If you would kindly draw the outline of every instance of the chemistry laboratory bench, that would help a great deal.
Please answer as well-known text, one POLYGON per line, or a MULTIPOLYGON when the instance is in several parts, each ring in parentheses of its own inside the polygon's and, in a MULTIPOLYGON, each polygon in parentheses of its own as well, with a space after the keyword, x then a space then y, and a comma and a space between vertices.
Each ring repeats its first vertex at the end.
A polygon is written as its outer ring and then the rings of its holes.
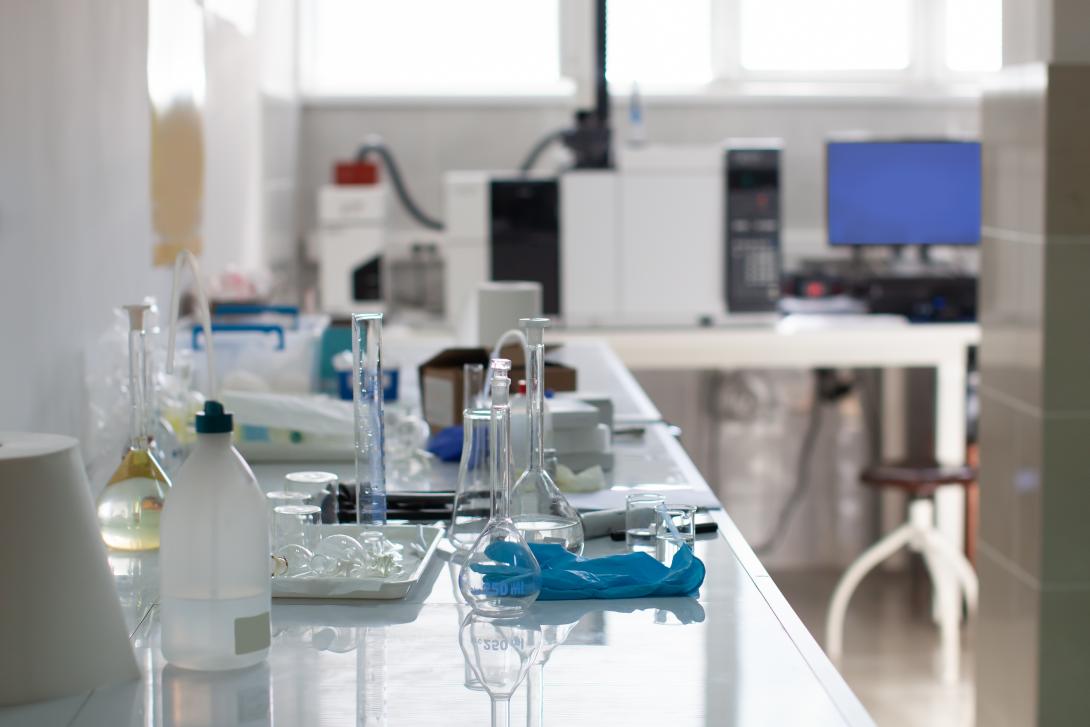
MULTIPOLYGON (((579 366, 581 384, 612 395, 620 422, 628 422, 628 433, 614 438, 616 464, 606 491, 569 496, 574 506, 590 509, 621 506, 630 491, 660 491, 671 501, 704 506, 720 528, 717 533, 699 536, 694 550, 706 565, 706 580, 695 598, 539 602, 507 632, 513 644, 527 628, 542 645, 528 670, 513 660, 509 683, 518 685, 510 700, 511 724, 684 725, 872 725, 871 719, 789 605, 648 398, 613 352, 599 341, 566 344, 566 360, 579 366)), ((311 601, 274 599, 271 618, 273 639, 267 663, 239 672, 202 673, 176 669, 163 661, 156 604, 158 585, 157 553, 109 555, 142 677, 138 682, 97 689, 89 694, 0 710, 0 725, 444 725, 487 725, 493 712, 489 694, 481 690, 459 644, 460 630, 470 613, 456 589, 458 567, 446 552, 437 552, 414 589, 399 601, 311 601)), ((282 473, 301 468, 296 464, 256 464, 255 471, 266 490, 280 487, 282 473)), ((601 538, 587 541, 585 556, 623 551, 624 544, 601 538)), ((391 341, 383 349, 406 363, 418 355, 391 341)), ((408 394, 414 384, 408 376, 402 388, 408 394)), ((351 465, 329 463, 334 472, 351 465)), ((503 637, 492 642, 504 649, 503 637)))

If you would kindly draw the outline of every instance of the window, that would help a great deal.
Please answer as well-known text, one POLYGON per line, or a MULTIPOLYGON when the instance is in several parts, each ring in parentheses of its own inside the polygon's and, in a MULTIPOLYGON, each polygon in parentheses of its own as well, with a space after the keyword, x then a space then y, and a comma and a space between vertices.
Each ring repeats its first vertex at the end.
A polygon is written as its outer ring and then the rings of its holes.
POLYGON ((741 67, 753 71, 793 71, 797 72, 894 70, 908 68, 911 58, 911 0, 740 0, 741 67))
POLYGON ((686 86, 706 84, 713 79, 711 56, 710 0, 615 0, 607 4, 607 78, 610 83, 626 86, 633 84, 686 86))
MULTIPOLYGON (((607 76, 617 94, 627 94, 634 82, 652 94, 707 92, 774 92, 778 84, 804 84, 808 92, 836 91, 836 82, 850 82, 853 94, 869 83, 879 92, 910 93, 915 89, 966 89, 979 75, 1001 67, 1002 0, 610 0, 607 4, 607 76)), ((301 91, 308 96, 376 96, 567 95, 578 78, 583 95, 592 56, 589 2, 557 0, 305 0, 300 7, 299 76, 301 91)))
POLYGON ((473 0, 469 2, 447 0, 309 0, 301 5, 302 18, 300 64, 300 84, 306 95, 450 95, 505 91, 531 93, 563 88, 559 60, 559 21, 557 0, 473 0))
POLYGON ((945 46, 946 64, 951 70, 961 72, 982 72, 999 70, 1002 60, 1002 0, 945 0, 945 46))

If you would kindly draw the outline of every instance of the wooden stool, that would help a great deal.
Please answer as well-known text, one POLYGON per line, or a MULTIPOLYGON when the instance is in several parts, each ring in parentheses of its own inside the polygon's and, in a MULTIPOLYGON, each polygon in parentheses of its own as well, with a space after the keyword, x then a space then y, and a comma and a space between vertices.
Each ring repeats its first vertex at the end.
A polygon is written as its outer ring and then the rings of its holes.
POLYGON ((940 467, 934 463, 881 465, 869 468, 862 473, 861 480, 865 485, 880 488, 896 488, 905 491, 910 497, 907 521, 866 550, 852 563, 839 580, 831 599, 826 626, 827 653, 832 660, 839 661, 843 650, 843 627, 847 606, 852 594, 867 573, 904 546, 921 554, 935 590, 935 611, 940 630, 943 680, 949 683, 957 680, 959 672, 960 642, 959 631, 962 597, 966 601, 970 614, 977 609, 978 581, 971 565, 960 550, 952 546, 935 527, 933 497, 939 487, 954 485, 966 486, 976 481, 976 471, 970 467, 940 467))

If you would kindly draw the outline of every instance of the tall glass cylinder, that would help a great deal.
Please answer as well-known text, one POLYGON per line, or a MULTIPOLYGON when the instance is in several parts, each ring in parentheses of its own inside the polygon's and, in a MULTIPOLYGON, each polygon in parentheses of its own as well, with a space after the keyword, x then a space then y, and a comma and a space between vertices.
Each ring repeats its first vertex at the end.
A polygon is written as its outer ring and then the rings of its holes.
POLYGON ((362 313, 352 315, 352 336, 355 367, 354 376, 355 462, 357 497, 357 522, 363 524, 386 524, 386 497, 384 441, 382 367, 381 360, 381 333, 383 317, 382 313, 362 313))
POLYGON ((476 410, 485 406, 482 401, 485 378, 485 369, 483 364, 475 363, 470 363, 463 366, 463 410, 476 410))
POLYGON ((529 467, 518 480, 512 491, 511 517, 528 542, 560 544, 569 551, 577 554, 582 552, 584 537, 581 517, 560 491, 545 469, 544 458, 544 350, 543 333, 550 320, 546 318, 526 318, 519 321, 525 331, 528 348, 528 397, 529 467))

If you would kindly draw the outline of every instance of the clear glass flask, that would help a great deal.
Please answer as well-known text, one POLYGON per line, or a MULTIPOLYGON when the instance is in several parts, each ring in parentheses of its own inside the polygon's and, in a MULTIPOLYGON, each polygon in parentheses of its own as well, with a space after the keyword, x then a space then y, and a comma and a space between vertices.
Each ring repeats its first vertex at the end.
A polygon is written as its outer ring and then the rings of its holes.
POLYGON ((490 432, 493 497, 493 514, 466 557, 458 582, 460 592, 476 612, 493 616, 518 615, 536 600, 541 588, 541 572, 539 564, 509 514, 511 479, 509 380, 510 360, 496 358, 493 362, 491 428, 490 432))
POLYGON ((149 425, 150 383, 145 316, 151 306, 142 304, 125 306, 130 318, 129 343, 130 441, 128 450, 98 498, 96 506, 102 537, 107 546, 115 550, 132 551, 156 550, 160 544, 160 517, 166 492, 172 484, 152 452, 149 425))
POLYGON ((383 313, 363 313, 352 315, 352 339, 355 370, 353 391, 355 428, 355 462, 357 505, 357 522, 361 524, 386 524, 386 490, 385 475, 382 364, 381 359, 381 334, 383 313))
POLYGON ((491 411, 483 404, 484 368, 483 364, 465 364, 463 368, 463 444, 457 485, 448 537, 452 544, 460 551, 467 551, 472 546, 492 515, 492 495, 489 444, 489 432, 491 424, 491 411))
POLYGON ((545 469, 544 426, 544 350, 543 333, 549 322, 548 318, 524 318, 519 321, 527 337, 529 378, 527 392, 528 396, 529 466, 514 486, 510 507, 512 518, 528 542, 561 544, 568 551, 578 554, 582 552, 584 541, 583 523, 579 514, 560 491, 545 469))
POLYGON ((491 425, 491 411, 484 409, 466 409, 463 414, 463 445, 451 522, 448 534, 450 541, 458 550, 467 551, 472 547, 492 515, 491 459, 489 451, 489 432, 491 425))
POLYGON ((476 613, 470 613, 463 622, 459 634, 459 643, 467 666, 490 697, 492 705, 491 727, 507 727, 510 723, 510 699, 526 677, 528 669, 538 656, 541 645, 541 633, 537 626, 523 618, 507 618, 489 617, 476 613))

